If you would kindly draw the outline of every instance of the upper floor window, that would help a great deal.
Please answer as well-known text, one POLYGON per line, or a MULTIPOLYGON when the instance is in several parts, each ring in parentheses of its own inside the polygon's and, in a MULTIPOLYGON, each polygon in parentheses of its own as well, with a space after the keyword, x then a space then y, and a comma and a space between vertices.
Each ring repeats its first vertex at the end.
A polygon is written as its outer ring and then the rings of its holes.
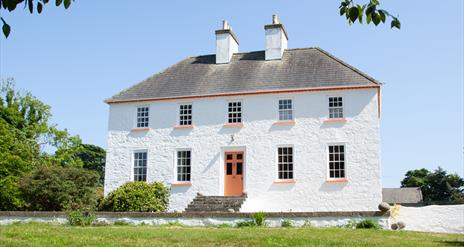
POLYGON ((343 118, 343 101, 342 97, 329 97, 329 118, 332 119, 343 118))
POLYGON ((192 125, 192 104, 181 104, 179 107, 179 125, 183 126, 188 125, 192 125))
POLYGON ((137 107, 137 120, 136 127, 139 128, 147 128, 149 125, 149 107, 147 106, 140 106, 142 107, 137 107))
POLYGON ((242 102, 238 101, 228 102, 228 123, 241 123, 242 121, 242 102))
POLYGON ((280 121, 293 120, 293 113, 292 100, 290 99, 283 99, 279 100, 279 119, 280 121))
POLYGON ((134 181, 146 181, 147 171, 147 152, 145 151, 141 151, 139 152, 134 152, 134 181))
POLYGON ((293 179, 293 147, 279 147, 278 150, 278 179, 293 179))
POLYGON ((345 154, 344 145, 329 145, 328 150, 329 148, 329 178, 332 178, 336 179, 341 178, 345 178, 345 154))
POLYGON ((177 181, 190 181, 191 179, 191 151, 189 150, 185 150, 181 151, 177 151, 177 181))

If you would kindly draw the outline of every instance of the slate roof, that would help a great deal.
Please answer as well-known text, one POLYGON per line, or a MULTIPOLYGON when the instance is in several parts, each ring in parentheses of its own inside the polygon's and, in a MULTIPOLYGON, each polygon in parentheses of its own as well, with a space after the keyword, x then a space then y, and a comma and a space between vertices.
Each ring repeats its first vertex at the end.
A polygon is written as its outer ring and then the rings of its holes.
POLYGON ((384 203, 385 202, 392 204, 396 203, 401 204, 415 204, 422 203, 423 199, 421 191, 422 190, 418 187, 410 187, 406 188, 383 188, 382 193, 384 203))
POLYGON ((211 95, 235 93, 254 92, 329 87, 370 86, 380 86, 379 82, 319 48, 302 48, 285 50, 282 59, 266 61, 264 51, 241 53, 234 54, 230 63, 226 64, 215 64, 215 55, 207 55, 187 58, 159 73, 121 92, 106 100, 107 103, 154 99, 211 95))

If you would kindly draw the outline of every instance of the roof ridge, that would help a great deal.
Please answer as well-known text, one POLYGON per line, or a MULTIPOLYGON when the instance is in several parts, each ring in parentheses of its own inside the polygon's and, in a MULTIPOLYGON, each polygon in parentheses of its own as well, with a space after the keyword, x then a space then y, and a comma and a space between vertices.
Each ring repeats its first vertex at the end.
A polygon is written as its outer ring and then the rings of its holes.
POLYGON ((347 63, 335 56, 319 47, 315 47, 315 49, 319 51, 325 55, 333 59, 341 64, 346 67, 352 70, 362 76, 374 83, 377 84, 381 85, 383 84, 372 77, 363 72, 358 69, 347 63))
MULTIPOLYGON (((288 48, 283 51, 290 51, 303 50, 318 49, 318 47, 305 47, 301 48, 288 48)), ((255 50, 257 51, 253 51, 241 52, 233 53, 233 55, 240 55, 254 53, 265 52, 265 50, 255 50)), ((213 52, 212 54, 208 54, 200 55, 189 56, 188 58, 195 58, 209 56, 213 56, 215 55, 213 52)))

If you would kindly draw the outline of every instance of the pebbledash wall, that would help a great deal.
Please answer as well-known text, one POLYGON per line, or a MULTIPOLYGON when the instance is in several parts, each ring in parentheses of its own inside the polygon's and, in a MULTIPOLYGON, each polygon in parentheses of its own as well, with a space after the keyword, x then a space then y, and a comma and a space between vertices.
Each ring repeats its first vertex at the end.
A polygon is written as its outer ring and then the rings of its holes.
POLYGON ((245 212, 263 211, 270 212, 364 211, 375 211, 382 198, 380 164, 378 90, 372 89, 345 90, 253 95, 228 97, 199 98, 192 100, 167 100, 147 102, 110 104, 108 143, 105 180, 105 195, 124 183, 133 180, 133 152, 139 150, 148 150, 147 182, 161 181, 171 187, 171 193, 169 211, 183 211, 198 193, 205 195, 223 195, 224 159, 224 151, 245 151, 244 189, 248 196, 240 211, 245 212), (338 183, 328 182, 327 145, 342 142, 345 146, 347 182, 338 183), (276 158, 277 146, 290 145, 294 147, 294 178, 296 182, 292 184, 276 184, 277 176, 277 165, 276 158), (190 149, 192 153, 191 186, 181 186, 171 185, 176 179, 175 159, 176 151, 182 149, 190 149), (242 100, 243 127, 225 127, 227 108, 227 103, 231 100, 242 100), (328 96, 343 96, 345 122, 324 122, 328 117, 328 96), (278 118, 278 99, 292 98, 295 124, 291 125, 274 125, 278 118), (178 119, 179 103, 193 103, 193 129, 175 129, 178 119), (150 105, 150 131, 131 131, 135 124, 136 107, 150 105))

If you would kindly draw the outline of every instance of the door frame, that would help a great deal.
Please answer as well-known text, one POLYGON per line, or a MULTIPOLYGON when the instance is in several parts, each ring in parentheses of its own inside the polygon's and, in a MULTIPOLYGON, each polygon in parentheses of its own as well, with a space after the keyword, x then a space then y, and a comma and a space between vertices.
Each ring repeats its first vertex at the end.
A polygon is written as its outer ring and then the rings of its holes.
POLYGON ((224 196, 225 188, 225 159, 226 161, 225 153, 230 152, 243 152, 243 193, 246 193, 247 187, 247 162, 246 147, 242 146, 232 146, 234 147, 228 146, 230 147, 221 147, 220 160, 218 170, 219 168, 219 195, 224 196))

